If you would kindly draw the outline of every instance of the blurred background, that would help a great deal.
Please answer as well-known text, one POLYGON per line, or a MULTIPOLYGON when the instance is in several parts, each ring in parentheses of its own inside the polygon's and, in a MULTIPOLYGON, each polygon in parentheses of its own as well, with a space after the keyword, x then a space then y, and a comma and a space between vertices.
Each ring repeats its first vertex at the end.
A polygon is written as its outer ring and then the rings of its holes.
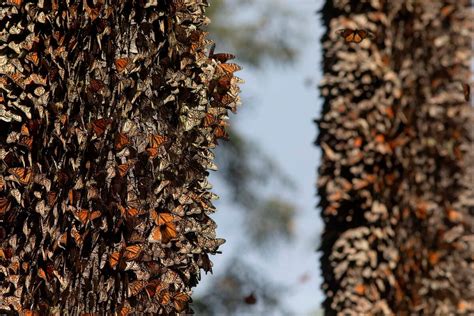
POLYGON ((321 77, 320 64, 321 55, 319 41, 323 32, 317 12, 323 4, 323 0, 263 0, 259 1, 241 0, 212 0, 208 13, 212 22, 209 28, 210 36, 217 44, 215 52, 227 52, 237 55, 236 62, 245 68, 236 74, 247 82, 242 85, 242 105, 237 116, 231 116, 230 141, 221 143, 216 156, 220 171, 211 174, 211 182, 220 198, 216 203, 218 211, 212 218, 218 223, 218 237, 228 240, 220 249, 222 253, 211 258, 214 264, 213 275, 204 275, 193 296, 193 308, 198 315, 236 314, 295 315, 320 315, 322 298, 318 248, 322 223, 316 208, 317 200, 315 193, 316 169, 319 162, 319 152, 313 144, 316 134, 316 127, 313 121, 320 111, 321 102, 316 87, 321 77))

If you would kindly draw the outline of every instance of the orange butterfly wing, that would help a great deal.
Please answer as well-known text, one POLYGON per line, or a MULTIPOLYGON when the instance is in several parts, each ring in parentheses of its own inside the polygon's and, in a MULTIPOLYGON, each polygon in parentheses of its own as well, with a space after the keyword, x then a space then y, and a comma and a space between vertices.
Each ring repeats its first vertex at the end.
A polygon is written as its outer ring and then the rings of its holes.
POLYGON ((121 257, 121 256, 120 252, 115 252, 111 254, 109 258, 109 265, 113 268, 115 268, 118 264, 121 257))
POLYGON ((127 58, 120 58, 115 60, 115 65, 118 72, 122 72, 127 66, 129 62, 129 59, 127 58))
POLYGON ((146 282, 144 281, 135 281, 129 284, 128 293, 129 297, 134 296, 135 296, 141 292, 145 287, 146 286, 146 282))
POLYGON ((130 144, 130 143, 129 139, 127 135, 122 133, 118 133, 115 139, 115 148, 116 150, 120 150, 124 148, 126 146, 130 144))
POLYGON ((40 65, 39 64, 39 56, 37 52, 32 52, 26 55, 26 59, 30 61, 36 66, 40 65))
POLYGON ((212 57, 213 58, 223 63, 227 62, 227 61, 235 58, 235 55, 228 53, 216 53, 218 54, 213 54, 212 57))
POLYGON ((139 245, 132 245, 125 248, 124 255, 123 255, 125 259, 131 261, 137 259, 141 253, 142 249, 139 245))
POLYGON ((161 235, 161 240, 163 243, 167 243, 171 240, 177 237, 177 232, 174 224, 170 223, 160 227, 161 235))
POLYGON ((95 134, 100 137, 105 131, 108 125, 111 124, 111 120, 110 119, 106 119, 103 118, 95 120, 92 123, 92 128, 95 134))
POLYGON ((151 134, 149 138, 150 147, 155 148, 157 148, 164 144, 168 139, 166 136, 157 134, 151 134))
POLYGON ((183 293, 177 293, 173 298, 175 308, 177 312, 180 312, 186 309, 188 305, 189 297, 187 294, 183 293))
POLYGON ((118 170, 121 177, 124 177, 127 173, 131 166, 129 165, 131 164, 125 163, 127 164, 122 164, 118 166, 118 170))
POLYGON ((228 63, 230 64, 219 64, 218 66, 226 72, 230 74, 234 74, 233 73, 242 69, 243 68, 238 65, 233 63, 228 63))
POLYGON ((163 225, 172 222, 174 220, 174 216, 170 213, 159 213, 157 223, 159 225, 163 225))
POLYGON ((8 211, 9 211, 11 204, 10 200, 6 197, 1 197, 0 200, 0 215, 6 213, 8 211))
POLYGON ((15 176, 20 184, 27 185, 31 182, 32 178, 32 173, 31 169, 19 167, 14 167, 16 168, 9 168, 8 171, 11 174, 15 176))

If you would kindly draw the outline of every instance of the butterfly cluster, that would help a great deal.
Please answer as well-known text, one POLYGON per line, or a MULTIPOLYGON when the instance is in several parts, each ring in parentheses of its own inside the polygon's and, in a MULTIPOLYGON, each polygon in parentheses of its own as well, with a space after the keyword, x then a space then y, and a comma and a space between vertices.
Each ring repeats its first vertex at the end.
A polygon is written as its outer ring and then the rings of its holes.
POLYGON ((467 268, 467 262, 472 262, 472 247, 473 199, 472 183, 474 156, 468 149, 472 138, 473 110, 468 106, 469 86, 463 83, 469 76, 472 30, 465 28, 472 16, 468 8, 468 1, 328 1, 322 12, 330 32, 323 38, 325 74, 319 89, 325 100, 321 117, 316 121, 320 130, 317 142, 323 152, 317 185, 325 228, 321 244, 322 256, 321 263, 324 279, 323 289, 326 294, 325 308, 330 314, 391 315, 405 312, 409 314, 473 314, 472 295, 465 290, 473 286, 464 280, 472 278, 472 268, 467 268))
POLYGON ((7 0, 0 2, 0 312, 89 314, 117 313, 121 315, 143 313, 177 314, 189 312, 191 288, 200 281, 200 270, 213 271, 209 255, 216 253, 224 240, 216 237, 216 225, 210 216, 215 210, 212 201, 215 197, 207 180, 208 169, 215 170, 213 149, 220 139, 226 139, 229 110, 235 112, 240 102, 238 84, 243 81, 233 75, 241 67, 228 61, 234 58, 232 54, 217 53, 202 28, 210 22, 205 13, 208 1, 104 0, 7 0))

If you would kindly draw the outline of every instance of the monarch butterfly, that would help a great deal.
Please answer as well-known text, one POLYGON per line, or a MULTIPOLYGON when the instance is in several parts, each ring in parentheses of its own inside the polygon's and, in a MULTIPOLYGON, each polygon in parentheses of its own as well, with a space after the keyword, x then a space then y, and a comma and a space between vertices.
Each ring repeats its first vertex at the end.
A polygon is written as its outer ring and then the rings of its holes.
POLYGON ((9 168, 8 171, 10 174, 14 175, 19 183, 23 185, 27 185, 31 182, 33 173, 32 172, 29 168, 16 167, 14 168, 9 168))
POLYGON ((150 147, 155 148, 157 148, 166 143, 168 139, 166 136, 157 134, 151 134, 149 137, 149 139, 150 147))
POLYGON ((6 186, 6 182, 3 176, 0 176, 0 191, 4 191, 3 190, 6 186))
POLYGON ((211 57, 212 58, 217 60, 222 63, 224 63, 228 61, 228 60, 235 59, 235 55, 228 53, 218 53, 216 54, 212 54, 211 57))
POLYGON ((18 7, 21 6, 21 5, 23 1, 24 0, 7 0, 7 4, 12 4, 18 6, 18 7))
POLYGON ((100 80, 95 79, 91 79, 90 82, 89 88, 93 93, 97 93, 98 92, 105 87, 105 84, 100 80))
POLYGON ((228 64, 219 64, 218 67, 219 67, 226 72, 230 74, 233 74, 234 72, 242 70, 242 67, 234 63, 230 63, 228 64))
POLYGON ((109 265, 113 268, 115 268, 118 264, 120 260, 121 256, 121 253, 117 251, 117 252, 112 253, 109 258, 109 265))
POLYGON ((463 83, 462 86, 463 86, 463 90, 466 103, 467 102, 471 101, 470 100, 470 85, 468 84, 463 83))
POLYGON ((149 236, 148 241, 152 243, 158 242, 167 243, 172 239, 176 238, 177 237, 177 233, 175 225, 172 223, 167 223, 167 224, 154 227, 151 232, 149 236))
POLYGON ((358 44, 358 43, 362 42, 365 38, 374 39, 375 35, 371 32, 367 30, 357 29, 350 29, 346 28, 348 29, 341 29, 336 31, 337 34, 344 38, 345 42, 348 43, 353 42, 358 44))
POLYGON ((188 304, 187 304, 190 298, 186 293, 178 293, 174 295, 171 295, 169 291, 167 291, 161 296, 160 303, 160 304, 164 305, 168 305, 172 302, 177 312, 181 312, 181 311, 185 310, 188 304))
POLYGON ((21 136, 18 144, 25 147, 29 150, 31 151, 33 144, 33 137, 31 136, 21 136))
POLYGON ((220 126, 217 126, 214 130, 214 136, 217 138, 222 138, 226 140, 230 139, 229 138, 227 132, 226 132, 224 127, 220 126))
POLYGON ((1 197, 0 200, 0 215, 6 213, 10 208, 11 204, 10 200, 6 197, 1 197))
POLYGON ((91 123, 92 127, 92 128, 95 134, 100 137, 105 131, 108 125, 110 125, 112 121, 110 119, 106 119, 102 118, 100 119, 95 120, 91 123))
POLYGON ((40 65, 39 64, 39 56, 37 52, 31 52, 26 55, 26 59, 30 61, 36 66, 40 65))
POLYGON ((127 58, 118 58, 120 59, 116 59, 114 63, 115 63, 116 68, 118 72, 122 72, 127 66, 129 62, 129 59, 127 58))
POLYGON ((118 205, 118 207, 121 213, 122 217, 128 218, 133 217, 131 218, 136 217, 144 213, 135 208, 126 208, 120 205, 118 205))
POLYGON ((204 118, 204 126, 207 127, 217 124, 218 120, 217 117, 209 113, 208 112, 204 118))
POLYGON ((129 139, 127 135, 122 133, 118 133, 116 136, 114 145, 116 150, 121 150, 126 146, 130 144, 130 143, 129 139))
POLYGON ((130 282, 128 289, 128 297, 135 296, 141 292, 145 287, 147 283, 146 281, 135 281, 131 283, 130 282))
POLYGON ((152 159, 157 157, 159 152, 158 149, 159 148, 147 148, 146 150, 149 155, 149 158, 153 158, 152 159))
POLYGON ((138 245, 133 245, 125 247, 125 248, 123 256, 126 260, 130 261, 135 260, 139 257, 142 251, 142 247, 138 245))
POLYGON ((122 164, 117 167, 119 174, 122 177, 124 177, 130 169, 132 165, 133 164, 127 163, 123 164, 122 164))
POLYGON ((92 221, 100 217, 101 216, 101 212, 99 211, 91 211, 84 209, 80 209, 82 210, 76 210, 74 213, 75 217, 82 222, 83 225, 85 225, 90 221, 92 221))
POLYGON ((155 210, 151 210, 150 213, 151 218, 154 220, 157 225, 164 225, 173 221, 174 220, 174 216, 170 213, 160 213, 158 214, 155 210))

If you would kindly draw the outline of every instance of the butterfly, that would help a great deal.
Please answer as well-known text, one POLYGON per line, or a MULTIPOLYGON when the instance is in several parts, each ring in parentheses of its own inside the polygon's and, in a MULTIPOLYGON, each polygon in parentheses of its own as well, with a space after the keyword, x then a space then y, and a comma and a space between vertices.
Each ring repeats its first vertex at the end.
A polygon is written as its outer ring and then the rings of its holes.
POLYGON ((75 217, 82 222, 83 225, 85 225, 90 221, 92 221, 100 217, 103 214, 99 211, 90 211, 85 209, 75 210, 74 213, 75 217))
POLYGON ((11 174, 15 176, 17 180, 20 184, 27 185, 31 182, 33 175, 32 170, 28 168, 16 167, 12 168, 9 168, 8 171, 11 174))
POLYGON ((166 291, 162 296, 160 300, 160 304, 164 305, 168 305, 172 302, 177 312, 180 312, 186 309, 188 305, 188 301, 190 300, 190 296, 185 293, 179 293, 172 295, 171 295, 169 291, 166 291))
POLYGON ((91 79, 90 82, 89 88, 93 93, 97 93, 98 92, 105 87, 105 84, 100 80, 95 79, 91 79))
POLYGON ((118 58, 120 59, 116 59, 114 63, 115 63, 116 68, 118 72, 122 72, 127 66, 129 62, 129 59, 127 58, 118 58))
POLYGON ((128 219, 129 218, 134 218, 140 215, 141 215, 145 213, 135 208, 126 208, 120 205, 118 205, 118 207, 122 216, 128 219))
POLYGON ((125 176, 133 165, 133 163, 131 162, 127 162, 127 163, 119 165, 118 166, 117 168, 120 176, 123 177, 125 176))
POLYGON ((228 140, 229 138, 227 133, 224 127, 220 126, 217 126, 214 130, 214 136, 217 138, 223 138, 224 140, 228 140))
POLYGON ((36 66, 40 65, 39 64, 39 56, 37 52, 31 52, 26 55, 26 59, 30 61, 36 66))
POLYGON ((159 147, 168 141, 168 137, 167 137, 163 135, 156 134, 152 134, 150 135, 149 136, 149 144, 151 148, 157 148, 159 147))
POLYGON ((219 64, 218 67, 225 71, 225 72, 229 74, 233 74, 234 72, 242 70, 242 67, 234 63, 230 63, 228 64, 219 64))
POLYGON ((137 280, 139 281, 135 281, 129 284, 128 289, 128 296, 130 297, 135 296, 141 292, 145 287, 147 284, 147 282, 145 281, 141 281, 137 280))
POLYGON ((468 84, 463 83, 462 85, 463 87, 463 91, 466 103, 467 102, 471 101, 470 100, 470 85, 468 84))
POLYGON ((112 121, 110 119, 106 119, 102 118, 100 119, 94 120, 91 124, 93 130, 96 135, 100 137, 105 131, 108 125, 110 125, 112 121))
POLYGON ((130 144, 130 141, 127 135, 122 133, 118 133, 115 138, 115 144, 114 142, 115 149, 120 151, 122 149, 126 146, 130 144))
POLYGON ((222 63, 228 62, 227 61, 235 58, 235 55, 228 53, 216 53, 218 54, 213 54, 211 57, 217 60, 222 63))
POLYGON ((137 259, 140 255, 142 251, 142 247, 139 245, 131 245, 124 248, 120 251, 113 252, 110 256, 109 259, 109 265, 113 268, 114 268, 120 263, 122 258, 126 261, 132 261, 137 259))
POLYGON ((375 35, 371 32, 367 30, 357 29, 350 29, 346 28, 348 29, 341 29, 336 31, 337 34, 344 38, 345 42, 348 43, 353 42, 358 44, 358 43, 362 42, 365 38, 374 39, 375 35))
POLYGON ((171 213, 162 213, 158 214, 156 211, 152 210, 150 215, 155 222, 157 226, 153 228, 150 235, 148 239, 151 242, 157 242, 168 243, 172 239, 177 237, 177 233, 175 224, 173 223, 174 217, 171 213))
POLYGON ((18 7, 20 7, 23 1, 24 0, 7 0, 7 4, 12 4, 18 7))
POLYGON ((6 213, 10 208, 11 204, 10 200, 6 197, 0 197, 0 215, 6 213))

